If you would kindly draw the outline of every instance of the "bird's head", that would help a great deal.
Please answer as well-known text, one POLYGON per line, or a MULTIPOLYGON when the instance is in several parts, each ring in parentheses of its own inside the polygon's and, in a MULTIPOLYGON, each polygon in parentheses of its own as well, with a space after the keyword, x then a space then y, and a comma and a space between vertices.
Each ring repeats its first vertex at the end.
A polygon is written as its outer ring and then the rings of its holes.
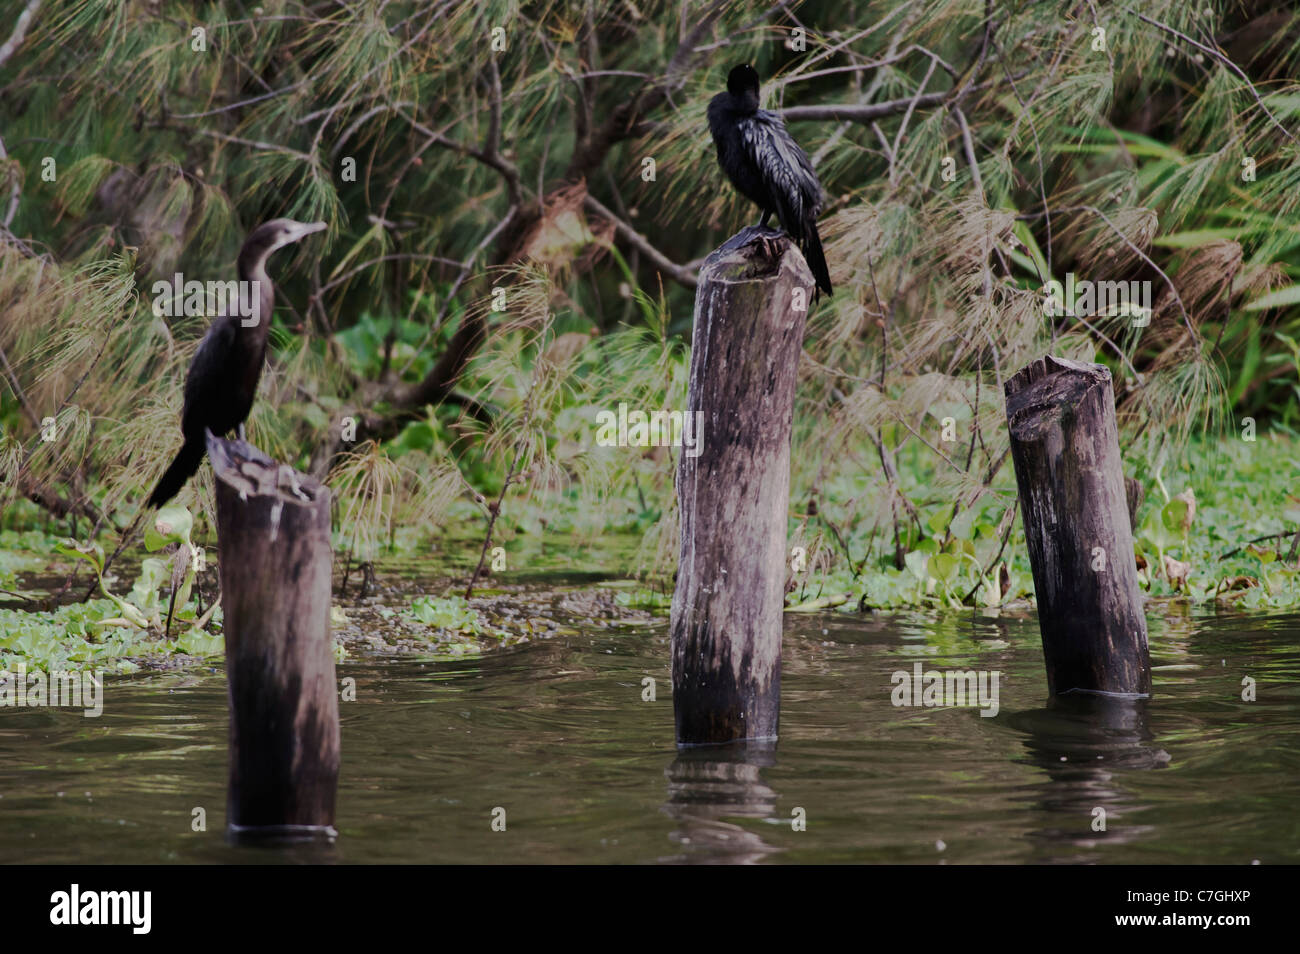
POLYGON ((751 110, 757 110, 759 106, 759 77, 757 72, 750 64, 741 64, 732 68, 728 75, 727 86, 729 93, 741 100, 745 107, 751 110))
POLYGON ((298 241, 308 235, 323 230, 328 226, 326 222, 302 223, 285 217, 266 222, 253 230, 244 243, 243 254, 254 260, 264 260, 273 252, 280 248, 298 241))

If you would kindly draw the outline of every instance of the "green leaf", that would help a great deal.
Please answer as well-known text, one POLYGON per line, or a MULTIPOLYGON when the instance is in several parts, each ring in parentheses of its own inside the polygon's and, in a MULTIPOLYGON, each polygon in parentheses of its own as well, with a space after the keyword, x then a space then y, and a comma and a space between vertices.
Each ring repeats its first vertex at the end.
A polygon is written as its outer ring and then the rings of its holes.
POLYGON ((1188 511, 1186 502, 1176 498, 1170 500, 1161 511, 1161 521, 1166 529, 1181 536, 1188 511))
POLYGON ((199 629, 191 629, 176 640, 175 645, 176 649, 187 654, 199 656, 209 656, 224 653, 224 637, 220 635, 213 635, 199 629))
POLYGON ((1151 510, 1147 514, 1142 524, 1139 535, 1143 542, 1149 544, 1155 551, 1162 551, 1180 542, 1181 536, 1172 532, 1165 525, 1162 512, 1151 510))
POLYGON ((1198 247, 1217 241, 1228 239, 1235 240, 1240 237, 1240 229, 1234 228, 1194 230, 1168 234, 1154 239, 1152 244, 1159 247, 1184 249, 1198 247))
POLYGON ((1277 554, 1274 549, 1266 548, 1251 544, 1246 547, 1246 552, 1260 560, 1261 563, 1266 564, 1274 562, 1277 558, 1277 554))
POLYGON ((928 563, 929 573, 942 582, 947 583, 955 579, 959 566, 959 560, 950 553, 939 553, 930 557, 928 563))
POLYGON ((973 526, 978 515, 977 511, 973 508, 967 508, 960 511, 951 522, 950 531, 955 540, 968 541, 973 538, 974 534, 973 526))
POLYGON ((904 560, 906 567, 918 581, 923 582, 928 578, 927 564, 929 559, 927 554, 919 550, 913 550, 905 555, 904 560))
POLYGON ((63 555, 85 560, 95 568, 97 574, 102 575, 104 556, 103 548, 97 543, 82 545, 71 539, 67 539, 57 542, 54 548, 63 555))
POLYGON ((455 596, 441 599, 425 596, 418 596, 413 599, 407 615, 419 622, 441 629, 470 634, 482 634, 483 626, 477 612, 471 608, 463 597, 455 596))
POLYGON ((1291 285, 1274 291, 1254 300, 1245 306, 1245 311, 1254 311, 1300 304, 1300 285, 1291 285))
POLYGON ((150 552, 155 552, 170 544, 188 542, 192 528, 193 518, 186 506, 173 505, 161 508, 150 526, 145 530, 145 548, 150 552))
POLYGON ((151 614, 160 607, 158 592, 159 588, 169 577, 169 561, 156 558, 146 558, 142 563, 140 575, 136 580, 129 595, 130 601, 144 613, 151 614))

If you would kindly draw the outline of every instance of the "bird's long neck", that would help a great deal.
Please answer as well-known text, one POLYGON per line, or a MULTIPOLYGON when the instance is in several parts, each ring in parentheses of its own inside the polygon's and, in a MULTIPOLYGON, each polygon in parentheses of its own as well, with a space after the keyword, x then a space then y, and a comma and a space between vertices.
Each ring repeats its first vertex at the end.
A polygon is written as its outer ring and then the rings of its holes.
POLYGON ((256 323, 251 323, 252 315, 240 315, 240 337, 252 345, 263 346, 268 336, 274 300, 274 288, 265 270, 266 259, 270 256, 266 249, 241 249, 237 265, 238 277, 248 290, 245 294, 249 302, 257 301, 256 323))
POLYGON ((754 116, 759 111, 760 102, 757 90, 747 91, 738 94, 731 93, 731 107, 734 113, 741 117, 754 116))

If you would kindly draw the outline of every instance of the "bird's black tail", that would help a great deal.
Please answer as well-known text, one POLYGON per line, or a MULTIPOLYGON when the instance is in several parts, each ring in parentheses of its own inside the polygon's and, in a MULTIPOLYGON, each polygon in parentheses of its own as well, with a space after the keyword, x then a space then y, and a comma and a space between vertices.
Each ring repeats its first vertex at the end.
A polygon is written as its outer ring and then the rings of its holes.
POLYGON ((203 460, 205 449, 203 443, 192 443, 187 441, 183 446, 156 486, 148 501, 148 506, 154 507, 163 505, 178 493, 189 478, 195 474, 203 460))
POLYGON ((806 231, 806 239, 803 250, 807 262, 814 277, 817 287, 829 296, 833 293, 827 264, 825 259, 816 224, 812 223, 806 231))

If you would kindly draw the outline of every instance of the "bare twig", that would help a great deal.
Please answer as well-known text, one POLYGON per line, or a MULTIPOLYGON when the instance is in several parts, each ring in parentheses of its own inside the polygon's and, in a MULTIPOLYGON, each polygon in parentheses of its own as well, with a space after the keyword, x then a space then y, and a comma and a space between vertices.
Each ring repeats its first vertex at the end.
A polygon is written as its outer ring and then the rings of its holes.
POLYGON ((24 412, 33 426, 40 429, 40 419, 31 405, 8 359, 3 347, 0 347, 0 367, 3 371, 7 380, 24 412))
MULTIPOLYGON (((9 202, 2 217, 0 217, 0 228, 7 231, 10 227, 17 212, 21 195, 21 186, 20 177, 15 170, 10 188, 9 202)), ((0 162, 9 158, 2 139, 0 139, 0 162)))
POLYGON ((380 256, 365 261, 339 276, 322 285, 315 294, 320 295, 345 282, 353 276, 374 265, 385 262, 407 260, 426 261, 449 266, 460 267, 462 263, 456 260, 430 254, 414 253, 400 253, 380 256))
POLYGON ((619 216, 588 193, 583 201, 587 207, 600 216, 613 223, 617 234, 647 257, 654 266, 685 287, 693 289, 698 285, 698 278, 695 272, 687 267, 675 264, 619 216))
POLYGON ((23 41, 31 21, 40 5, 41 0, 28 0, 26 6, 18 16, 10 36, 0 48, 0 66, 7 62, 17 50, 23 41))
POLYGON ((1121 5, 1122 9, 1146 23, 1177 37, 1220 62, 1242 79, 1255 101, 1274 126, 1293 142, 1297 142, 1297 137, 1290 132, 1275 116, 1268 108, 1245 72, 1223 53, 1192 38, 1165 23, 1159 21, 1121 5))
POLYGON ((302 81, 283 88, 272 90, 267 93, 245 99, 222 106, 200 112, 180 114, 174 113, 169 114, 169 119, 180 120, 197 119, 219 114, 255 104, 295 91, 302 87, 306 81, 302 81))
MULTIPOLYGON (((599 167, 614 145, 634 134, 642 119, 684 85, 692 65, 703 51, 695 46, 717 19, 728 0, 714 0, 698 17, 694 27, 684 36, 669 62, 662 80, 650 83, 611 111, 607 119, 584 139, 575 145, 565 176, 566 181, 575 182, 588 178, 599 167)), ((767 16, 778 8, 779 4, 762 15, 767 16)))
POLYGON ((826 104, 795 106, 782 110, 782 116, 788 122, 836 120, 852 121, 865 124, 919 107, 941 105, 950 94, 946 91, 870 104, 826 104))
POLYGON ((495 524, 498 518, 505 495, 515 476, 517 469, 523 458, 524 448, 520 446, 517 451, 497 499, 488 504, 488 523, 478 563, 466 587, 465 596, 467 600, 472 597, 473 587, 482 573, 495 524))

